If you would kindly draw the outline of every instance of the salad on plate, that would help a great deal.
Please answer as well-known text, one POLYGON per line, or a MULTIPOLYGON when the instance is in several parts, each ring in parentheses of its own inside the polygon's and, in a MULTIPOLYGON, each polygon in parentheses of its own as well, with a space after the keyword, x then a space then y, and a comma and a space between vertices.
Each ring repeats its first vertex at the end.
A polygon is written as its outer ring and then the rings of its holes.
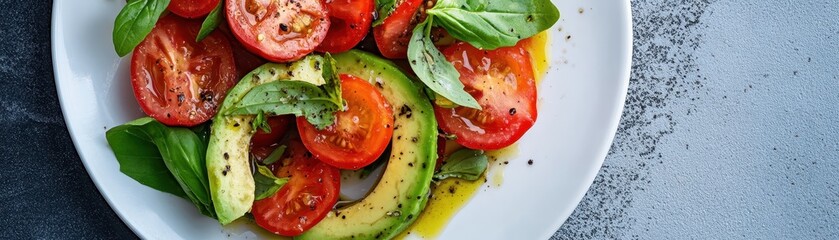
POLYGON ((130 77, 135 99, 147 116, 107 130, 106 138, 119 163, 121 172, 146 186, 184 198, 194 204, 198 212, 226 225, 243 218, 274 234, 302 239, 388 239, 409 234, 409 228, 422 217, 427 205, 448 200, 432 196, 446 181, 469 182, 483 181, 493 152, 513 146, 537 121, 537 82, 544 70, 544 32, 560 19, 558 9, 547 0, 129 0, 116 17, 113 33, 114 48, 119 56, 131 56, 130 77))

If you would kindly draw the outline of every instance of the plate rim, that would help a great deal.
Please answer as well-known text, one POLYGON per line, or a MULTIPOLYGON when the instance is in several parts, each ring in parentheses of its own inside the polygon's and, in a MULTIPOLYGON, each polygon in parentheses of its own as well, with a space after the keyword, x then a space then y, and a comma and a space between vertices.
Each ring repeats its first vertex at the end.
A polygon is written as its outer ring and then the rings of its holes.
MULTIPOLYGON (((555 234, 577 208, 591 187, 603 164, 614 141, 624 111, 626 98, 628 94, 628 86, 630 81, 632 65, 633 43, 634 34, 632 30, 633 26, 631 4, 630 0, 625 0, 620 2, 623 13, 622 28, 626 33, 621 35, 620 43, 624 46, 626 58, 622 59, 622 63, 625 67, 621 69, 620 88, 624 90, 615 98, 618 102, 615 106, 619 111, 610 114, 609 127, 612 133, 606 140, 604 146, 600 146, 600 153, 596 163, 597 167, 586 174, 586 180, 587 186, 574 193, 573 199, 576 204, 573 208, 566 208, 555 220, 542 236, 546 240, 555 234)), ((124 224, 135 234, 142 237, 150 237, 140 234, 142 233, 136 224, 131 224, 124 211, 117 208, 111 197, 103 193, 103 187, 100 183, 101 179, 92 173, 90 163, 84 159, 80 149, 82 149, 77 139, 79 135, 70 127, 71 123, 67 117, 70 109, 63 100, 67 95, 60 86, 61 77, 65 71, 73 72, 72 70, 64 69, 57 63, 58 59, 67 59, 66 51, 59 51, 57 39, 64 36, 63 30, 55 27, 59 24, 60 6, 67 1, 57 0, 53 2, 51 17, 51 35, 50 40, 51 54, 55 87, 66 129, 71 139, 78 156, 99 193, 124 224)))
POLYGON ((632 30, 633 26, 632 18, 631 1, 627 0, 621 2, 624 15, 623 18, 623 25, 622 30, 627 32, 621 36, 621 41, 625 48, 627 57, 621 60, 626 67, 621 70, 621 85, 620 89, 624 89, 616 99, 620 102, 616 105, 619 112, 611 114, 610 125, 609 129, 613 129, 608 139, 607 144, 600 146, 601 152, 599 155, 596 169, 587 173, 586 179, 587 186, 575 194, 575 200, 576 204, 574 208, 566 208, 560 216, 556 218, 553 224, 553 230, 542 234, 543 239, 550 239, 561 227, 578 207, 580 203, 590 189, 596 177, 602 168, 603 163, 608 155, 609 150, 613 144, 625 108, 626 98, 628 94, 628 89, 631 76, 632 64, 632 56, 634 51, 633 42, 634 34, 632 30))
MULTIPOLYGON (((140 236, 140 229, 129 221, 124 212, 119 210, 115 205, 112 198, 107 194, 103 194, 103 186, 99 183, 100 179, 92 173, 91 167, 80 151, 81 147, 77 138, 78 134, 75 134, 73 129, 70 126, 70 122, 67 117, 68 113, 66 103, 62 100, 65 96, 59 84, 61 74, 60 65, 56 62, 59 57, 67 57, 65 52, 56 50, 58 48, 56 39, 59 35, 63 36, 63 32, 57 32, 64 30, 55 27, 58 23, 58 17, 60 4, 66 1, 62 0, 55 0, 52 5, 50 39, 51 54, 53 69, 53 76, 60 107, 65 126, 73 144, 75 150, 86 171, 88 176, 94 184, 99 194, 107 203, 113 212, 117 215, 124 225, 128 227, 135 235, 140 236)), ((146 238, 149 236, 141 236, 146 238)))

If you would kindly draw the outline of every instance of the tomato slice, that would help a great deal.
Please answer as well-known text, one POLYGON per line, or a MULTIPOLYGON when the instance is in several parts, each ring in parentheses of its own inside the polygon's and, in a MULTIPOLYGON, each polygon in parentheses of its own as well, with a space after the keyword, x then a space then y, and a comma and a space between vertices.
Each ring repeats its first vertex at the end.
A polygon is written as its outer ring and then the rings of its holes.
POLYGON ((414 27, 424 20, 425 16, 422 11, 418 11, 425 1, 421 0, 403 0, 389 16, 385 19, 381 25, 374 28, 374 37, 381 54, 385 57, 393 59, 402 59, 407 58, 407 50, 414 27))
POLYGON ((225 3, 228 23, 236 38, 249 50, 271 61, 280 62, 288 62, 297 60, 310 53, 323 41, 330 26, 327 9, 320 0, 230 0, 225 3))
POLYGON ((195 18, 206 15, 215 8, 218 4, 220 0, 172 0, 166 9, 182 17, 189 18, 195 18))
POLYGON ((376 160, 385 150, 393 134, 393 111, 382 94, 375 87, 365 80, 349 75, 341 75, 342 97, 346 100, 347 106, 345 111, 336 113, 336 123, 320 131, 303 117, 297 117, 298 130, 305 146, 319 159, 330 165, 343 169, 349 169, 356 170, 368 165, 376 160))
POLYGON ((278 177, 290 177, 288 183, 279 190, 274 196, 253 202, 252 213, 256 223, 263 228, 276 234, 287 236, 296 236, 309 229, 325 217, 338 201, 340 188, 340 171, 314 158, 298 140, 292 140, 286 143, 288 147, 285 153, 284 158, 271 166, 278 177))
POLYGON ((515 46, 488 51, 475 48, 466 43, 461 42, 453 45, 443 51, 444 55, 455 67, 461 75, 460 79, 465 86, 465 90, 479 102, 483 110, 479 110, 463 107, 449 109, 435 106, 435 114, 441 128, 446 132, 457 135, 456 142, 466 147, 474 149, 492 150, 506 147, 517 141, 534 123, 537 117, 536 101, 537 95, 534 77, 529 53, 521 46, 515 46))
POLYGON ((256 159, 261 162, 266 158, 279 146, 281 141, 286 134, 291 129, 294 119, 292 115, 284 115, 280 116, 276 116, 268 118, 268 124, 272 131, 268 133, 259 128, 251 139, 251 152, 256 159))
POLYGON ((333 0, 327 2, 327 7, 329 11, 331 25, 325 39, 315 50, 321 52, 339 53, 349 50, 361 42, 369 31, 372 23, 372 16, 374 9, 374 0, 333 0))
POLYGON ((230 44, 222 33, 214 32, 199 43, 195 39, 201 27, 201 21, 186 20, 170 14, 161 18, 152 31, 134 50, 131 65, 131 80, 135 95, 143 111, 150 116, 167 125, 174 126, 194 126, 206 121, 215 115, 218 104, 222 102, 227 92, 237 81, 236 70, 230 44))

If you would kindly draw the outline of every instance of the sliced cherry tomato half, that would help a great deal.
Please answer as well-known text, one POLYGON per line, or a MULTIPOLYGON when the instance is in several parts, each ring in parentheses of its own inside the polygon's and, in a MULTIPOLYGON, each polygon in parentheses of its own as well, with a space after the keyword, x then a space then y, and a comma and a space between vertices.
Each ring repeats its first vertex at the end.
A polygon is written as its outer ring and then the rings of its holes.
POLYGON ((502 48, 490 51, 477 49, 466 43, 461 42, 453 45, 443 51, 444 55, 455 67, 461 75, 460 79, 465 86, 465 90, 477 100, 483 110, 478 110, 464 107, 450 108, 435 107, 435 114, 442 130, 457 136, 456 142, 468 148, 488 150, 500 149, 515 143, 534 123, 537 117, 536 101, 537 94, 530 56, 523 47, 517 46, 502 48))
POLYGON ((288 131, 293 127, 294 119, 292 115, 285 115, 281 116, 276 116, 268 118, 268 124, 270 127, 271 133, 266 132, 261 129, 258 129, 251 139, 251 154, 260 162, 266 158, 278 147, 288 131))
POLYGON ((421 0, 403 0, 389 16, 384 20, 382 24, 374 28, 374 37, 381 54, 385 57, 393 59, 403 59, 407 57, 407 50, 413 30, 417 24, 424 20, 425 16, 422 11, 418 11, 425 1, 421 0))
POLYGON ((277 177, 290 177, 289 181, 273 196, 253 202, 252 213, 257 224, 263 228, 276 234, 287 236, 294 236, 299 235, 313 226, 326 216, 336 203, 339 197, 340 185, 340 171, 314 158, 299 141, 299 138, 285 143, 288 147, 282 159, 276 163, 271 165, 277 177))
POLYGON ((194 126, 206 121, 215 115, 218 104, 222 102, 227 92, 238 80, 230 43, 222 33, 214 32, 199 43, 195 39, 201 27, 201 21, 188 20, 169 14, 160 19, 152 31, 134 50, 131 65, 131 80, 135 95, 143 111, 150 116, 167 125, 174 126, 194 126))
POLYGON ((166 9, 182 17, 189 18, 195 18, 206 15, 214 9, 218 5, 220 0, 172 0, 166 9))
POLYGON ((280 62, 288 62, 297 60, 310 53, 323 41, 330 26, 327 8, 320 0, 228 0, 225 4, 227 20, 232 31, 238 40, 249 50, 271 61, 280 62))
POLYGON ((336 123, 322 130, 318 130, 303 117, 297 117, 298 130, 305 146, 319 159, 326 163, 339 168, 356 170, 368 165, 376 160, 385 150, 393 134, 393 111, 382 94, 373 85, 366 81, 350 75, 341 75, 342 96, 347 102, 346 110, 336 113, 336 123))
POLYGON ((361 42, 370 30, 372 21, 373 12, 375 9, 373 0, 332 0, 327 2, 327 7, 329 11, 331 25, 325 39, 315 50, 321 52, 339 53, 349 50, 361 42))

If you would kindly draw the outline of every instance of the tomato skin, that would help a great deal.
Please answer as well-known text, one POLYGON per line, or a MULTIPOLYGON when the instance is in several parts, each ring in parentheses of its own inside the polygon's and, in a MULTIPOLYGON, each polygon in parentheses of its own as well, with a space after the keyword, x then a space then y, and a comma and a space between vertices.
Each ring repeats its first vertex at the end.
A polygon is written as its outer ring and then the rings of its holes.
POLYGON ((235 36, 246 49, 270 61, 277 62, 289 62, 297 60, 312 52, 323 41, 330 26, 328 11, 323 3, 319 0, 230 0, 225 2, 225 7, 228 24, 235 36))
POLYGON ((338 53, 348 51, 361 42, 369 31, 371 27, 373 12, 375 8, 374 0, 331 0, 326 3, 330 13, 330 19, 331 25, 327 34, 324 40, 315 50, 319 52, 323 52, 338 53))
POLYGON ((420 14, 419 10, 425 1, 421 0, 403 0, 397 7, 383 22, 380 26, 374 27, 373 33, 379 50, 384 57, 392 59, 403 59, 407 58, 407 50, 414 27, 425 19, 424 14, 420 14))
POLYGON ((346 111, 336 113, 336 123, 322 130, 318 130, 303 117, 297 117, 298 131, 307 149, 311 151, 315 157, 328 164, 343 169, 357 170, 374 162, 385 150, 393 134, 393 111, 382 94, 373 85, 366 81, 350 75, 341 75, 342 96, 347 102, 346 111))
POLYGON ((279 146, 281 141, 293 126, 294 122, 293 116, 289 115, 284 115, 280 116, 269 117, 267 121, 271 129, 270 134, 260 129, 258 129, 251 139, 251 143, 250 145, 252 154, 257 160, 261 162, 267 157, 279 146))
POLYGON ((170 11, 182 17, 189 18, 195 18, 200 17, 206 15, 214 9, 218 4, 220 0, 172 0, 167 8, 170 11))
POLYGON ((290 177, 288 183, 284 186, 273 196, 260 200, 255 201, 252 207, 252 212, 255 222, 264 229, 283 236, 296 236, 301 234, 312 227, 325 217, 338 201, 340 188, 340 174, 339 170, 320 161, 313 157, 298 140, 292 140, 286 143, 288 147, 282 159, 276 163, 271 165, 276 176, 281 177, 290 177))
POLYGON ((439 171, 444 163, 446 155, 447 140, 444 136, 440 135, 442 136, 438 136, 437 145, 437 158, 435 166, 435 171, 439 171))
POLYGON ((134 50, 131 63, 131 81, 135 95, 142 110, 148 115, 169 126, 195 126, 208 120, 215 115, 218 106, 223 100, 227 92, 238 80, 230 43, 222 33, 214 32, 200 42, 194 42, 201 26, 201 21, 186 20, 171 14, 159 19, 151 33, 134 50))
POLYGON ((483 110, 477 110, 464 107, 458 107, 449 109, 435 106, 435 114, 441 129, 457 136, 456 142, 471 149, 494 150, 506 147, 514 143, 523 136, 525 132, 531 128, 537 119, 537 111, 536 106, 537 92, 529 53, 521 46, 507 47, 489 51, 477 49, 466 43, 461 42, 453 45, 443 51, 448 60, 452 63, 461 75, 460 81, 466 85, 465 90, 477 100, 483 110))

